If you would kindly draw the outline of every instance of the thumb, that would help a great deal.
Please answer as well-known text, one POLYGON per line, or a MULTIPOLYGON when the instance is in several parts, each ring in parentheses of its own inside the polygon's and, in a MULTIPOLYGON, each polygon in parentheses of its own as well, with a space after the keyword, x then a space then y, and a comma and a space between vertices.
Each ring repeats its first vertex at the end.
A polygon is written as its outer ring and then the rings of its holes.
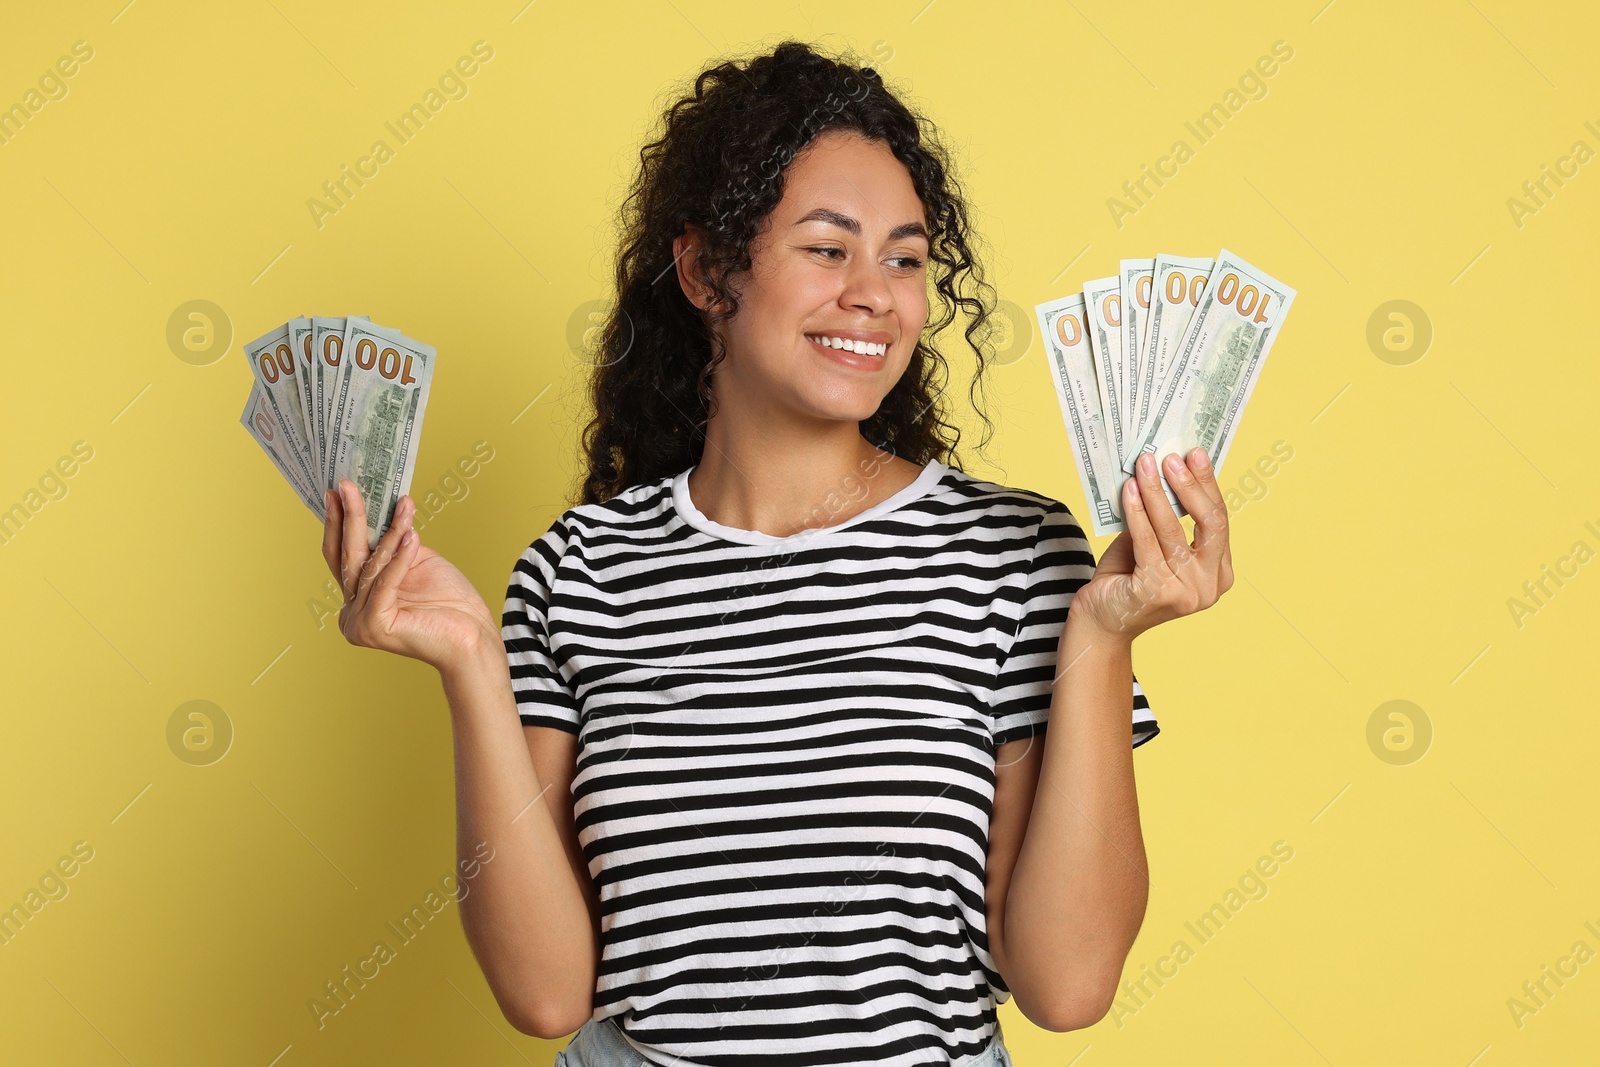
POLYGON ((1097 565, 1097 571, 1103 571, 1107 573, 1130 573, 1134 570, 1135 556, 1133 544, 1130 533, 1125 530, 1118 535, 1102 554, 1097 565))

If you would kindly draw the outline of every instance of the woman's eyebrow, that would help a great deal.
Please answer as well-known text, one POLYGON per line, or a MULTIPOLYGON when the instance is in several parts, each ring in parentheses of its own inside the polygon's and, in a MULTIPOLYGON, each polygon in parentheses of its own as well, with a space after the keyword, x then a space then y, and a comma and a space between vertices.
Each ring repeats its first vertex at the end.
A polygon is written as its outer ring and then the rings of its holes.
MULTIPOLYGON (((837 226, 856 236, 861 235, 862 227, 858 220, 839 212, 826 208, 818 207, 809 212, 793 224, 797 226, 806 222, 819 221, 837 226)), ((895 227, 889 234, 889 240, 895 240, 918 235, 928 241, 928 233, 921 222, 908 222, 895 227)))

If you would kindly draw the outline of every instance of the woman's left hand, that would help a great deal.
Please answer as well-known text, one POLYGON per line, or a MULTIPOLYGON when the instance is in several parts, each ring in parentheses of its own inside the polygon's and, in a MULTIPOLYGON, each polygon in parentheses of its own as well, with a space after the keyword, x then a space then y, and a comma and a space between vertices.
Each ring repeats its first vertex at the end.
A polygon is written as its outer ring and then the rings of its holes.
POLYGON ((1167 457, 1167 481, 1196 524, 1192 546, 1162 488, 1152 453, 1140 454, 1136 474, 1123 484, 1122 501, 1127 527, 1103 553, 1093 579, 1074 594, 1069 614, 1069 627, 1074 617, 1110 637, 1129 641, 1152 626, 1208 608, 1233 584, 1227 508, 1203 447, 1190 450, 1187 464, 1176 454, 1167 457))

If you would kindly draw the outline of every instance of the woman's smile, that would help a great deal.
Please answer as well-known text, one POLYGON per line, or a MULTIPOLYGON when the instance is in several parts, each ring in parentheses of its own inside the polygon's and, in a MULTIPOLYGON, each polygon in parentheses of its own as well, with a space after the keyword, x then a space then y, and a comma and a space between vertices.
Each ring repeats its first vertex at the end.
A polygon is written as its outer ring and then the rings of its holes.
POLYGON ((806 334, 806 338, 832 360, 843 365, 865 370, 879 370, 885 364, 887 351, 890 343, 890 336, 887 332, 850 329, 806 334))

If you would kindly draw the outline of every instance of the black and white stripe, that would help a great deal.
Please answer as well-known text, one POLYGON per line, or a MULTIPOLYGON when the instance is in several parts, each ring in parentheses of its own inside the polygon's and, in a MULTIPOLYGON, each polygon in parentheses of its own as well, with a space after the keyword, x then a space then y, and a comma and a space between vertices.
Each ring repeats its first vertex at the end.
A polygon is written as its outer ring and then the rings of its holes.
MULTIPOLYGON (((717 525, 694 508, 683 472, 565 512, 520 557, 510 579, 502 626, 521 722, 579 734, 574 795, 579 838, 601 900, 603 935, 595 1018, 614 1016, 632 1045, 654 1064, 685 1066, 960 1063, 985 1048, 996 1027, 996 1006, 1010 997, 987 949, 984 880, 996 746, 1045 730, 1059 640, 1073 593, 1093 576, 1095 560, 1080 525, 1061 502, 980 479, 935 461, 907 488, 844 522, 783 538, 717 525)), ((1133 684, 1132 745, 1157 735, 1157 722, 1136 679, 1133 684)))

